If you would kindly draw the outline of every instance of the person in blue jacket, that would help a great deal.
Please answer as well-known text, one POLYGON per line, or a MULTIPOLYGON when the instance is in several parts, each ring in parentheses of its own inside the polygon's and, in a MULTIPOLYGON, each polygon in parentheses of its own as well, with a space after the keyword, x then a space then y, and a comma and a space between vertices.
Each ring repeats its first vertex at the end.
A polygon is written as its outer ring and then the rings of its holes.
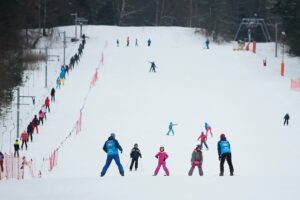
POLYGON ((227 140, 224 133, 223 132, 220 136, 220 141, 218 143, 218 152, 220 163, 220 176, 223 176, 224 174, 224 164, 225 160, 226 160, 229 166, 230 172, 230 176, 233 176, 234 169, 232 164, 231 153, 230 143, 227 140))
POLYGON ((212 132, 211 127, 206 121, 205 124, 206 136, 208 139, 208 132, 210 132, 211 137, 213 137, 213 133, 212 132))
POLYGON ((170 135, 171 131, 173 136, 174 136, 174 134, 173 126, 175 126, 178 124, 173 124, 171 121, 169 124, 169 128, 168 126, 169 129, 167 133, 167 135, 170 135))
POLYGON ((116 163, 120 172, 121 176, 124 176, 124 170, 122 165, 120 162, 119 153, 118 155, 118 151, 119 149, 122 154, 123 150, 119 143, 115 138, 115 133, 111 133, 110 137, 108 139, 105 143, 103 147, 103 149, 107 154, 107 156, 106 163, 101 172, 101 177, 103 177, 108 169, 113 159, 116 163))

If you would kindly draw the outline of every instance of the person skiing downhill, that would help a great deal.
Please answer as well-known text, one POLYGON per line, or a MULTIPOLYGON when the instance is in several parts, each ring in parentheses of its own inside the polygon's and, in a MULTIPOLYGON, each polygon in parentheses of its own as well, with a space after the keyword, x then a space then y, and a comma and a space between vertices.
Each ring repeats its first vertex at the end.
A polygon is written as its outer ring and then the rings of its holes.
POLYGON ((119 143, 115 138, 115 133, 111 133, 110 137, 108 139, 105 143, 103 147, 103 150, 107 153, 107 157, 105 165, 102 170, 101 173, 101 177, 103 177, 108 169, 113 159, 115 161, 118 167, 121 176, 124 176, 124 170, 119 158, 118 149, 122 154, 123 150, 119 143))
POLYGON ((174 137, 174 133, 173 126, 176 126, 178 124, 173 124, 171 121, 169 124, 168 130, 169 129, 167 133, 167 135, 170 135, 171 131, 174 137))
POLYGON ((286 115, 284 117, 284 125, 288 125, 289 123, 289 121, 290 117, 288 113, 286 113, 286 115))
POLYGON ((224 164, 225 160, 226 160, 229 166, 230 172, 230 176, 233 176, 234 170, 232 163, 231 155, 231 151, 230 144, 227 140, 224 133, 223 132, 220 136, 220 141, 218 143, 218 152, 220 163, 220 176, 223 176, 224 174, 224 164))
POLYGON ((209 49, 209 39, 207 38, 205 42, 206 46, 206 49, 209 49))
POLYGON ((126 42, 127 42, 126 46, 128 47, 130 43, 130 40, 128 36, 126 42))
POLYGON ((194 169, 197 165, 198 168, 200 177, 201 176, 203 176, 202 164, 203 162, 203 157, 201 149, 201 146, 199 145, 198 144, 192 153, 191 163, 191 167, 188 173, 189 176, 192 176, 194 169))
POLYGON ((160 147, 160 151, 154 156, 158 159, 158 164, 155 170, 154 175, 155 176, 157 175, 161 167, 162 166, 166 174, 166 176, 169 176, 169 171, 167 167, 166 166, 166 159, 168 158, 168 154, 165 152, 164 151, 164 147, 160 147))
POLYGON ((208 137, 208 132, 210 132, 211 137, 213 137, 213 133, 212 132, 211 127, 206 121, 205 123, 206 137, 208 137))
POLYGON ((155 63, 156 62, 148 62, 151 63, 150 70, 148 71, 153 72, 151 71, 156 72, 156 67, 157 67, 155 63))
POLYGON ((118 48, 119 46, 119 39, 116 40, 117 46, 118 48))
POLYGON ((149 38, 147 42, 148 47, 152 46, 151 45, 151 39, 149 38))
POLYGON ((201 132, 201 134, 198 138, 197 140, 199 141, 200 139, 201 144, 200 142, 200 147, 202 150, 203 144, 205 145, 207 150, 209 149, 207 143, 206 144, 207 138, 207 136, 203 133, 205 132, 201 132))
POLYGON ((135 171, 137 171, 138 165, 138 159, 141 158, 142 158, 142 156, 139 147, 138 149, 138 144, 136 143, 131 151, 130 156, 132 160, 130 166, 130 171, 132 171, 133 166, 135 163, 135 171))
POLYGON ((33 139, 32 135, 33 133, 33 126, 32 122, 30 122, 27 127, 28 139, 29 137, 31 139, 31 143, 33 139))

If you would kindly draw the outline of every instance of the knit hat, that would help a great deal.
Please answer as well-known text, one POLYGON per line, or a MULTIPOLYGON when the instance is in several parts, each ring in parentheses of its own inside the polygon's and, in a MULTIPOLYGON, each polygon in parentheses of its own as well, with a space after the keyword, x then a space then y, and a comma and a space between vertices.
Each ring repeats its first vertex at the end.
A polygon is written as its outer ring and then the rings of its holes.
POLYGON ((226 138, 224 133, 223 132, 220 136, 220 138, 226 138))
POLYGON ((111 133, 111 137, 115 138, 116 134, 115 133, 111 133))

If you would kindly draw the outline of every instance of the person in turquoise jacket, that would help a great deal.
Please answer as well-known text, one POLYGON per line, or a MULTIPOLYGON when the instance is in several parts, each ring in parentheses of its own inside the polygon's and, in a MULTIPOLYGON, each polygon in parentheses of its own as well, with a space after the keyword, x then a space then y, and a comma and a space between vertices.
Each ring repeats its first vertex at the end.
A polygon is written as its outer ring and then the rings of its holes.
POLYGON ((223 132, 220 136, 220 141, 218 143, 218 152, 220 163, 220 176, 223 176, 224 174, 224 164, 225 160, 226 160, 229 166, 230 172, 230 176, 233 176, 234 170, 232 163, 231 151, 230 144, 227 140, 224 133, 223 132))
POLYGON ((101 177, 103 177, 108 169, 113 159, 116 163, 120 172, 121 176, 124 176, 124 170, 119 158, 118 149, 122 154, 123 150, 119 143, 115 138, 115 133, 111 133, 110 137, 108 139, 105 143, 103 147, 103 149, 107 154, 107 156, 106 163, 101 172, 101 177))

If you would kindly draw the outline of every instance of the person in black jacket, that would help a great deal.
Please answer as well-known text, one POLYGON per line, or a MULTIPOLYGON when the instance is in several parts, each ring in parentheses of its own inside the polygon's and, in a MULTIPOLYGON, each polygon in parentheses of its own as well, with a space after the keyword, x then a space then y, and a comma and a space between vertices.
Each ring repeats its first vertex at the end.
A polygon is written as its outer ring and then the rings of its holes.
POLYGON ((19 142, 17 139, 14 144, 14 151, 15 149, 14 153, 14 157, 19 157, 19 151, 20 147, 19 142))
POLYGON ((290 117, 288 113, 286 113, 286 115, 284 117, 284 125, 288 125, 290 117))
POLYGON ((34 131, 35 128, 38 135, 38 129, 39 121, 37 117, 37 115, 35 115, 32 121, 33 129, 32 134, 34 131))
POLYGON ((27 127, 28 139, 30 138, 30 139, 32 143, 33 137, 32 138, 33 131, 33 126, 32 122, 30 122, 27 127))
POLYGON ((138 149, 138 144, 136 143, 132 149, 130 155, 131 159, 132 159, 130 167, 130 171, 132 171, 133 166, 135 163, 135 171, 137 170, 138 166, 138 159, 141 158, 142 158, 142 156, 139 147, 138 149))
POLYGON ((53 87, 51 90, 51 101, 54 102, 55 100, 55 89, 53 87))

